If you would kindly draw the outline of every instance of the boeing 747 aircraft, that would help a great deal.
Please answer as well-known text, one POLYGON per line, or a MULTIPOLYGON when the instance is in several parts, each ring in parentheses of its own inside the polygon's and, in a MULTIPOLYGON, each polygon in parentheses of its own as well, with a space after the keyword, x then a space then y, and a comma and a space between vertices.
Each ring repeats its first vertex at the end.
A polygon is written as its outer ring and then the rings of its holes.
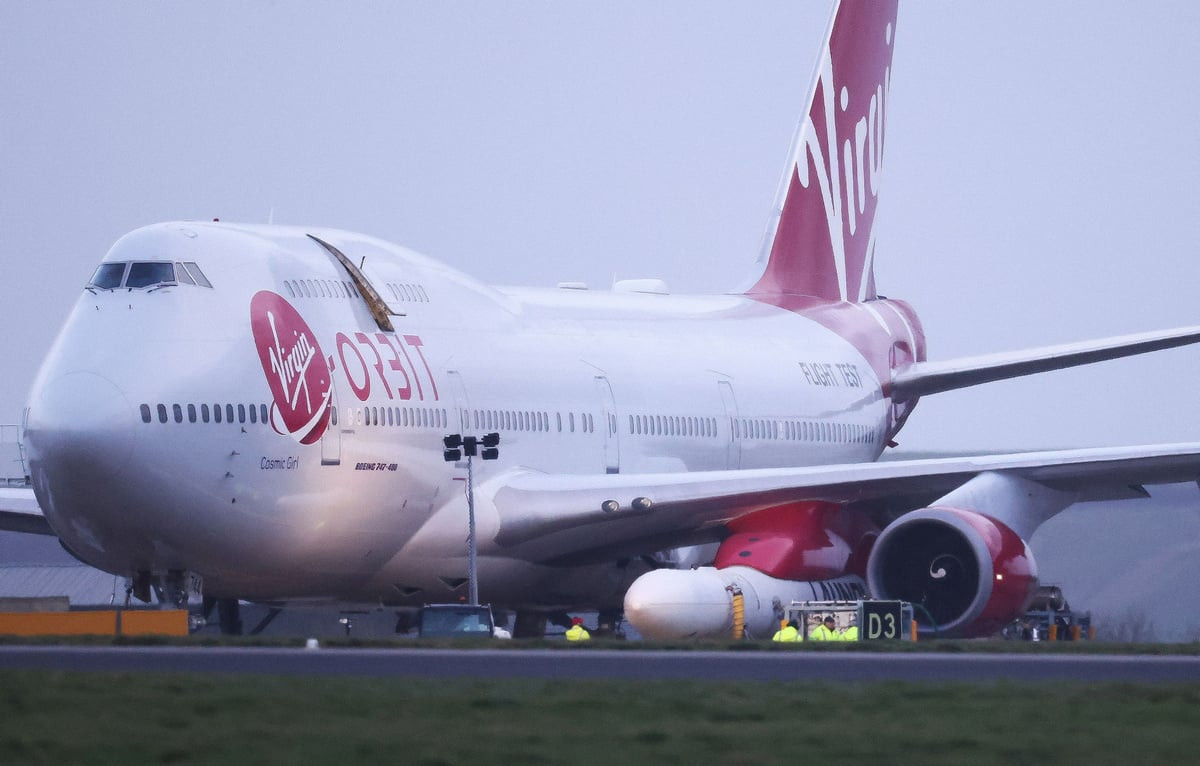
POLYGON ((330 229, 209 222, 168 222, 133 231, 113 245, 83 290, 33 385, 23 427, 33 489, 4 491, 0 527, 54 534, 81 561, 128 578, 135 596, 181 604, 194 583, 210 598, 288 603, 342 602, 401 608, 458 600, 468 594, 466 465, 443 462, 443 436, 499 432, 500 459, 474 465, 481 599, 517 613, 517 635, 540 635, 546 619, 578 608, 625 615, 642 635, 656 638, 729 635, 735 589, 744 595, 746 628, 755 636, 771 635, 775 601, 873 596, 915 602, 921 631, 964 636, 988 635, 1021 614, 1037 584, 1037 568, 1027 542, 1040 523, 1077 501, 1143 497, 1146 485, 1198 479, 1200 444, 877 462, 924 395, 1197 342, 1200 326, 980 357, 929 361, 921 322, 908 303, 879 295, 874 277, 875 217, 884 152, 897 12, 895 1, 843 0, 837 3, 804 114, 789 153, 763 248, 743 287, 721 295, 673 295, 660 280, 618 281, 611 290, 495 288, 411 251, 364 235, 330 229))

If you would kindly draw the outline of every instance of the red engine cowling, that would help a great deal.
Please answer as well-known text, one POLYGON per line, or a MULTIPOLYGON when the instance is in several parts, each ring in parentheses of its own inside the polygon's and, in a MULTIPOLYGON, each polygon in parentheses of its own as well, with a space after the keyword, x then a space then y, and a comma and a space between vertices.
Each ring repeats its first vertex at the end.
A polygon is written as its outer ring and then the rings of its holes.
POLYGON ((913 511, 897 519, 879 535, 867 564, 867 583, 873 598, 911 601, 921 634, 929 636, 980 636, 990 635, 1023 614, 1037 586, 1036 564, 1027 543, 1004 524, 984 514, 951 508, 935 507, 913 511))

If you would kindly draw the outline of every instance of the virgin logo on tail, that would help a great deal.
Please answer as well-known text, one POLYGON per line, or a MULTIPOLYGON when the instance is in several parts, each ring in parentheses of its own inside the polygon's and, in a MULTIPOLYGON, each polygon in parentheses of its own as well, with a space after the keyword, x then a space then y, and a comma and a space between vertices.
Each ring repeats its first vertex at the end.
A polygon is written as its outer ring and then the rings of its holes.
POLYGON ((300 315, 281 295, 268 291, 260 291, 251 300, 251 327, 262 367, 272 394, 271 425, 277 432, 289 434, 302 444, 312 444, 321 437, 330 422, 331 376, 329 367, 314 334, 300 315))
POLYGON ((808 112, 803 119, 787 165, 787 175, 777 202, 775 228, 762 275, 749 293, 809 295, 827 299, 859 301, 876 297, 872 269, 874 241, 873 229, 883 149, 897 2, 845 0, 839 4, 821 61, 808 112))

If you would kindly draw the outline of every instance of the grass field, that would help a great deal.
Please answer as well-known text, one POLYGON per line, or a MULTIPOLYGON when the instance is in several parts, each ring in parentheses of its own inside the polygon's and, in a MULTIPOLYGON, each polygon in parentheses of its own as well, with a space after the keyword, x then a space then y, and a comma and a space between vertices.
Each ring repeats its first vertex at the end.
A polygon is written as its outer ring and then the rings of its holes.
POLYGON ((474 681, 0 671, 0 764, 303 763, 499 764, 751 764, 781 763, 1058 764, 1191 763, 1200 744, 1200 685, 911 685, 892 683, 846 685, 765 683, 474 681))

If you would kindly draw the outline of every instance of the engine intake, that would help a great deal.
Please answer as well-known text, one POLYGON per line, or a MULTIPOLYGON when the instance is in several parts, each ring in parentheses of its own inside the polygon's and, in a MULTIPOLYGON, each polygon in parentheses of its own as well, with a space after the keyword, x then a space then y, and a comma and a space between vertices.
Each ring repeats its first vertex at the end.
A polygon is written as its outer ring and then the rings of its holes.
POLYGON ((944 636, 987 636, 1022 615, 1037 586, 1036 564, 1026 542, 1004 524, 984 514, 952 508, 932 507, 911 512, 897 519, 879 535, 867 565, 868 586, 874 598, 906 600, 916 605, 914 612, 921 634, 944 636))

